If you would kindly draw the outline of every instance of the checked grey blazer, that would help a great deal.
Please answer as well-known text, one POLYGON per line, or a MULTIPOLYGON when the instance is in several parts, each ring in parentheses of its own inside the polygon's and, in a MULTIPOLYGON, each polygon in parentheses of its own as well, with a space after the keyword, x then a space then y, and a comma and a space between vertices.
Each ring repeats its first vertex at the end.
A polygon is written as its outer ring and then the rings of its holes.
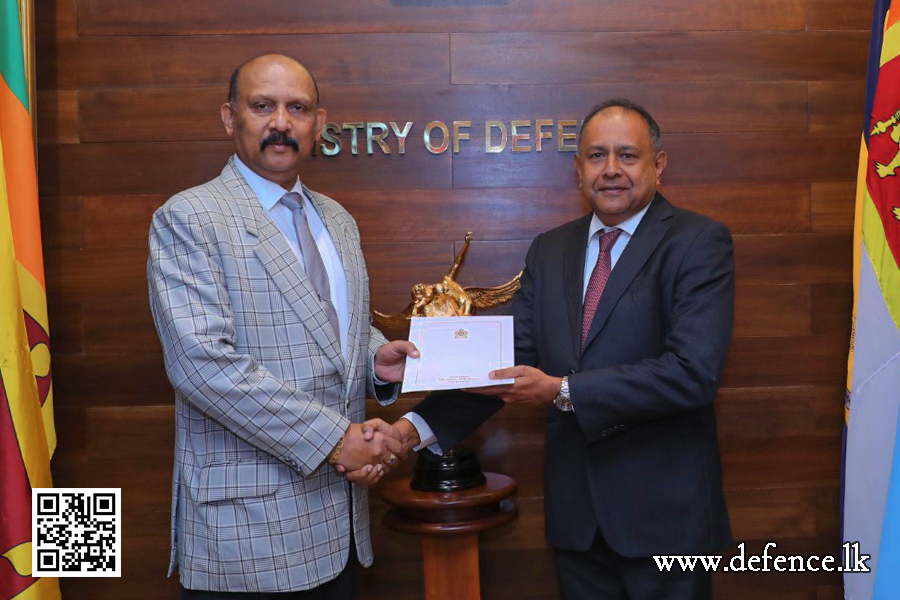
POLYGON ((385 338, 370 325, 368 280, 356 223, 340 205, 326 196, 306 190, 336 245, 347 278, 349 314, 348 355, 345 359, 318 297, 295 254, 230 159, 218 179, 177 194, 154 214, 150 231, 148 271, 151 309, 164 352, 166 371, 175 391, 176 430, 172 514, 172 545, 169 574, 178 566, 182 585, 190 589, 241 592, 278 592, 311 589, 339 575, 349 555, 352 493, 352 526, 359 560, 365 567, 372 563, 366 488, 350 485, 328 465, 326 458, 350 423, 363 421, 366 389, 374 396, 372 357, 385 338))

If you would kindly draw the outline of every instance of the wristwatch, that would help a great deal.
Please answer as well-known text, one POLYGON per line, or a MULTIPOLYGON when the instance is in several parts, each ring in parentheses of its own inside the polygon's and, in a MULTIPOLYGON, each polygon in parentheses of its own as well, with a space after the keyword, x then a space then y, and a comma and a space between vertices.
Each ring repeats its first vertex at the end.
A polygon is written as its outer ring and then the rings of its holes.
POLYGON ((568 377, 566 376, 562 378, 560 393, 553 400, 554 405, 560 410, 566 412, 571 412, 574 410, 570 395, 568 377))

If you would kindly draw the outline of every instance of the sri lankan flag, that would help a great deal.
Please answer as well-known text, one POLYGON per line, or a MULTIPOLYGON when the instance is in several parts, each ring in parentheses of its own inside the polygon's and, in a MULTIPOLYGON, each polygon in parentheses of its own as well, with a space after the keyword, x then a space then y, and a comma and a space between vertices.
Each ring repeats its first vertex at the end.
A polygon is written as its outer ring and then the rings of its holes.
POLYGON ((900 0, 897 7, 891 8, 891 0, 876 0, 868 67, 866 102, 857 185, 854 242, 854 297, 853 326, 848 373, 848 396, 843 517, 843 538, 845 542, 859 542, 860 553, 870 555, 868 573, 844 574, 846 600, 893 600, 900 597, 900 440, 898 433, 900 405, 900 236, 900 0))
POLYGON ((51 487, 49 460, 56 445, 53 423, 48 325, 39 222, 33 135, 21 22, 30 22, 29 7, 21 20, 18 0, 0 0, 0 600, 47 600, 60 598, 57 579, 31 577, 31 487, 51 487))

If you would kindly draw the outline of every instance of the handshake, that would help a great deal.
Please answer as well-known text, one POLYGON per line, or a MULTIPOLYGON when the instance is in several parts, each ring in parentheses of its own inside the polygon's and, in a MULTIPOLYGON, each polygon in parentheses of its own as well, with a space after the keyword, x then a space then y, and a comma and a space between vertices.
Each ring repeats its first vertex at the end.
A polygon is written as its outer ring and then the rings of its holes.
MULTIPOLYGON (((392 425, 375 417, 362 423, 354 423, 349 426, 337 447, 333 450, 328 459, 338 473, 344 475, 349 481, 363 485, 371 485, 378 482, 382 476, 399 464, 420 441, 418 432, 409 420, 401 419, 392 425)), ((406 357, 419 358, 419 352, 415 345, 408 341, 396 340, 383 344, 376 352, 374 358, 375 375, 383 381, 397 383, 403 380, 406 357)))
POLYGON ((420 440, 417 430, 407 419, 401 419, 392 425, 378 418, 374 418, 361 423, 354 423, 349 426, 341 441, 328 458, 338 474, 344 475, 351 482, 367 486, 375 484, 387 473, 409 455, 410 451, 418 445, 420 440))

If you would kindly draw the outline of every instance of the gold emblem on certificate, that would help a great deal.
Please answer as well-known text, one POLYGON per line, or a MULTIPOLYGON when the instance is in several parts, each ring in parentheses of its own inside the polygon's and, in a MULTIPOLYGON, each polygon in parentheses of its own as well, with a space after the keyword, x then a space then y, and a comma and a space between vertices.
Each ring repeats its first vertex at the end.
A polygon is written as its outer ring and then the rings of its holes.
POLYGON ((402 392, 461 389, 511 383, 512 379, 491 380, 488 374, 492 371, 513 366, 514 352, 513 320, 511 316, 492 315, 424 318, 414 316, 410 322, 409 340, 416 344, 420 351, 420 357, 415 359, 407 357, 402 392))

